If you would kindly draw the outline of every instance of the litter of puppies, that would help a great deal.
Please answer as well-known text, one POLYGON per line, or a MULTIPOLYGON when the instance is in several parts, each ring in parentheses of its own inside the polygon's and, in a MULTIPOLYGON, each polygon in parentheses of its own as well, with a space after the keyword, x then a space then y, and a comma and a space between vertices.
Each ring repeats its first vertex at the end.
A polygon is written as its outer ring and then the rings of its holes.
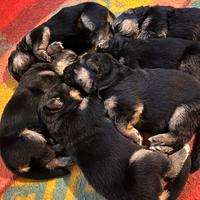
POLYGON ((8 69, 13 78, 19 82, 18 87, 6 106, 3 113, 0 124, 0 146, 2 159, 8 168, 15 174, 24 178, 41 179, 46 179, 64 176, 69 173, 68 167, 75 163, 79 166, 88 181, 97 192, 109 200, 128 200, 132 199, 143 200, 176 200, 183 189, 189 175, 200 168, 200 64, 200 8, 177 8, 162 6, 148 6, 129 9, 117 17, 107 8, 97 3, 88 2, 64 8, 44 23, 35 28, 22 38, 8 59, 8 69), (188 143, 196 132, 195 140, 191 153, 188 143), (144 142, 145 132, 149 133, 148 143, 144 142))

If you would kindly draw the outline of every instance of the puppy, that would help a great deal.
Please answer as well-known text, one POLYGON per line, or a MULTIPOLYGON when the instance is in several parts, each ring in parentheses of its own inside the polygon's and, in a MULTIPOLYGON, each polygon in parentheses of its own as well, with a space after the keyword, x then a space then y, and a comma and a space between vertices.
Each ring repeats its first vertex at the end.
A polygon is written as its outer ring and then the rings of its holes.
MULTIPOLYGON (((96 53, 91 56, 87 56, 80 61, 65 69, 65 82, 71 86, 78 86, 83 88, 87 93, 95 92, 103 101, 108 114, 115 122, 117 129, 126 136, 133 139, 137 143, 142 144, 142 138, 139 132, 143 131, 152 133, 154 136, 150 138, 150 149, 155 150, 170 154, 178 150, 191 139, 193 132, 199 131, 200 125, 200 83, 189 75, 175 70, 153 69, 149 70, 137 69, 134 70, 121 64, 111 56, 107 54, 96 53)), ((198 170, 200 163, 200 141, 197 135, 193 153, 192 171, 198 170)))
POLYGON ((0 124, 0 146, 2 159, 8 168, 15 174, 24 178, 41 179, 45 179, 63 176, 68 174, 67 166, 71 163, 71 159, 65 156, 57 157, 58 154, 62 153, 62 145, 52 145, 51 138, 42 122, 39 120, 37 110, 41 97, 48 89, 61 82, 60 77, 54 71, 53 65, 47 64, 36 64, 23 75, 19 84, 14 94, 9 101, 4 110, 0 124))
POLYGON ((109 42, 109 46, 106 48, 98 48, 98 52, 105 52, 110 54, 121 63, 134 69, 139 67, 140 68, 157 68, 172 69, 176 69, 190 74, 199 80, 200 80, 200 45, 199 43, 187 40, 171 38, 166 38, 165 40, 161 39, 137 40, 133 40, 129 38, 118 36, 114 36, 109 42))
POLYGON ((140 146, 131 142, 126 138, 121 135, 115 127, 112 121, 105 116, 104 107, 100 100, 94 96, 82 98, 80 93, 64 84, 58 84, 45 93, 41 100, 39 107, 39 114, 41 119, 47 127, 52 137, 64 146, 69 151, 69 155, 74 158, 89 182, 94 188, 99 193, 109 200, 128 200, 132 199, 149 200, 158 200, 162 193, 161 181, 166 177, 174 178, 181 169, 188 155, 188 147, 185 147, 178 152, 168 157, 163 154, 144 149, 140 146))
POLYGON ((200 40, 200 27, 199 23, 200 19, 200 10, 197 8, 177 8, 162 6, 155 6, 151 7, 147 6, 143 7, 144 6, 133 9, 129 9, 123 13, 113 22, 113 26, 114 32, 118 34, 140 39, 157 38, 161 38, 172 37, 185 39, 190 40, 200 40))
MULTIPOLYGON (((97 46, 106 46, 109 39, 112 34, 111 24, 115 16, 105 7, 93 2, 86 2, 70 7, 66 7, 62 9, 48 20, 34 29, 23 38, 17 45, 16 50, 11 54, 8 65, 9 71, 22 71, 27 68, 27 63, 29 67, 31 63, 35 63, 35 60, 50 62, 51 60, 51 51, 48 50, 48 45, 51 43, 56 42, 59 49, 60 43, 61 41, 65 49, 70 49, 79 54, 86 52, 90 49, 97 46)), ((14 78, 18 79, 15 75, 14 78)))

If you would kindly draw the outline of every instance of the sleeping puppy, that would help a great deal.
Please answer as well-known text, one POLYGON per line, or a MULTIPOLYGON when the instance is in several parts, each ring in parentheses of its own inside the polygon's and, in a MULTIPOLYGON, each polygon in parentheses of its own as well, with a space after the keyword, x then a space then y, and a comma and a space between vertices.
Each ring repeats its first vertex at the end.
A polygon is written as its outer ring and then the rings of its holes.
POLYGON ((200 18, 200 10, 197 8, 176 8, 167 6, 152 6, 154 7, 147 6, 143 7, 133 8, 135 9, 130 8, 119 16, 113 23, 113 28, 114 32, 118 34, 140 39, 173 37, 185 39, 190 40, 200 40, 200 24, 199 26, 200 18))
MULTIPOLYGON (((103 101, 108 114, 115 122, 116 126, 121 133, 142 145, 142 138, 140 134, 141 131, 152 133, 153 137, 150 138, 150 149, 159 151, 170 154, 178 150, 191 139, 193 133, 200 130, 200 83, 187 74, 175 70, 153 69, 149 70, 137 69, 134 70, 121 64, 108 54, 95 53, 91 56, 83 57, 80 61, 65 69, 65 82, 69 85, 75 87, 80 86, 88 93, 95 92, 103 101)), ((197 135, 193 153, 193 157, 192 170, 194 171, 198 169, 200 165, 200 141, 197 135)))
MULTIPOLYGON (((106 46, 112 34, 111 24, 115 17, 107 8, 96 3, 92 2, 86 2, 70 7, 66 7, 62 9, 48 20, 34 29, 23 38, 17 45, 16 50, 11 54, 8 65, 9 71, 22 71, 27 68, 27 64, 29 65, 34 63, 38 60, 40 61, 51 62, 51 51, 48 51, 48 45, 55 41, 59 49, 61 41, 65 49, 70 49, 79 54, 86 52, 90 49, 97 46, 106 46)), ((14 76, 18 80, 20 79, 14 76)))
POLYGON ((5 107, 0 124, 0 146, 2 158, 8 168, 15 174, 24 178, 41 179, 45 179, 63 176, 69 173, 66 167, 71 163, 70 157, 62 156, 56 157, 61 153, 66 155, 65 151, 62 153, 62 146, 58 144, 52 145, 52 140, 47 130, 41 121, 39 120, 37 110, 41 97, 48 89, 61 82, 60 77, 54 71, 53 65, 47 64, 36 64, 23 75, 15 92, 5 107))
POLYGON ((176 69, 188 73, 192 75, 200 81, 200 45, 199 43, 187 40, 171 38, 166 38, 165 40, 161 39, 138 40, 138 39, 133 40, 129 38, 120 36, 114 36, 109 42, 109 46, 106 48, 98 48, 98 52, 105 52, 110 54, 121 63, 134 69, 139 67, 140 68, 157 68, 172 69, 176 69))
MULTIPOLYGON (((77 90, 69 87, 65 84, 59 84, 47 91, 43 96, 39 105, 39 114, 42 121, 43 121, 52 137, 65 147, 71 157, 73 157, 89 182, 94 188, 99 193, 109 200, 128 200, 132 199, 149 200, 158 200, 163 191, 161 185, 162 180, 166 177, 174 179, 181 169, 188 155, 188 145, 176 153, 168 157, 161 153, 143 149, 140 145, 135 144, 121 135, 115 127, 112 121, 106 117, 103 104, 97 97, 93 96, 83 98, 77 90)), ((166 194, 166 190, 162 195, 166 194)))

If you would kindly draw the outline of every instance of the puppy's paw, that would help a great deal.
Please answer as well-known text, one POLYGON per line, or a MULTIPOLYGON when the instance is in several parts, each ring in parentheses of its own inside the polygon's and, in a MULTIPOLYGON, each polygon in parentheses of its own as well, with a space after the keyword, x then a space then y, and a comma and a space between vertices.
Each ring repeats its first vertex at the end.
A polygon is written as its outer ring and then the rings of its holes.
POLYGON ((73 159, 72 161, 71 157, 61 157, 57 158, 57 159, 59 166, 60 167, 64 167, 71 166, 73 163, 73 159))
POLYGON ((64 49, 62 42, 56 41, 52 43, 48 46, 47 51, 48 54, 51 55, 62 52, 64 49))
POLYGON ((153 136, 148 139, 150 143, 150 146, 171 146, 176 145, 177 137, 177 136, 171 133, 166 133, 164 134, 160 134, 153 136))
POLYGON ((137 39, 148 40, 146 39, 153 38, 158 38, 158 36, 155 32, 147 31, 141 31, 139 35, 138 34, 137 39))
POLYGON ((38 50, 35 54, 38 58, 40 60, 47 62, 51 62, 51 58, 48 54, 46 50, 38 50))
POLYGON ((101 40, 97 45, 97 49, 107 49, 109 46, 109 40, 101 40))
POLYGON ((71 166, 73 162, 71 158, 69 157, 60 157, 52 159, 49 163, 46 164, 46 168, 50 169, 54 169, 58 168, 71 166))
POLYGON ((151 150, 161 152, 167 154, 171 154, 175 151, 174 150, 172 147, 166 146, 153 146, 149 148, 151 150))

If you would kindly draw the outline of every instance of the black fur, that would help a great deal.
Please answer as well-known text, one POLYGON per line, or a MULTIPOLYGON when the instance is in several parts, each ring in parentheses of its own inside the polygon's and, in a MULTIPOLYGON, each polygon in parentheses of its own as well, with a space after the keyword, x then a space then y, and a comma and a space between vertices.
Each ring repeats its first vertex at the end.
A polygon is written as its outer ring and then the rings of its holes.
MULTIPOLYGON (((15 92, 4 109, 0 125, 0 147, 3 160, 8 168, 16 175, 27 178, 40 179, 44 179, 63 176, 68 173, 66 166, 54 168, 48 167, 49 162, 56 158, 57 154, 63 149, 58 146, 53 145, 47 130, 41 121, 39 120, 37 112, 38 105, 41 97, 48 89, 61 82, 60 78, 53 70, 53 66, 49 64, 36 64, 24 74, 15 92)), ((67 162, 67 158, 60 158, 62 161, 67 162)))
POLYGON ((101 5, 94 2, 86 2, 73 6, 65 7, 47 21, 40 25, 34 29, 29 33, 17 44, 16 51, 14 51, 9 59, 8 66, 9 70, 15 79, 19 80, 20 73, 27 69, 27 65, 30 67, 32 63, 40 61, 44 61, 51 62, 51 53, 48 52, 48 44, 58 41, 62 42, 65 49, 70 49, 74 51, 78 54, 83 53, 96 46, 106 46, 109 39, 112 33, 111 23, 115 17, 107 8, 101 5), (19 66, 15 64, 14 60, 18 55, 22 60, 19 66))
MULTIPOLYGON (((141 137, 138 132, 144 131, 152 133, 153 137, 150 138, 151 148, 155 150, 171 153, 179 149, 190 140, 194 132, 199 132, 200 126, 200 83, 189 75, 176 70, 154 69, 145 70, 141 69, 131 69, 121 64, 108 54, 95 53, 90 57, 84 58, 79 62, 66 69, 64 74, 66 83, 74 87, 81 86, 85 91, 90 93, 94 91, 103 100, 109 116, 113 118, 119 130, 123 133, 137 142, 141 142, 141 137), (84 69, 88 74, 86 79, 80 76, 84 69), (110 98, 115 100, 109 102, 110 98)), ((194 147, 194 152, 192 159, 192 171, 198 170, 200 163, 200 151, 199 146, 200 140, 196 137, 196 144, 194 147)))
POLYGON ((129 38, 117 36, 115 36, 110 40, 108 48, 98 48, 98 52, 105 52, 111 54, 112 56, 123 64, 130 67, 134 69, 138 67, 141 68, 151 68, 149 69, 157 68, 172 69, 176 69, 188 73, 192 75, 200 81, 200 44, 192 41, 172 38, 168 38, 164 40, 163 39, 133 40, 129 38))
MULTIPOLYGON (((47 92, 42 99, 39 108, 40 117, 46 125, 52 137, 56 139, 60 143, 69 151, 70 156, 74 158, 89 182, 94 188, 99 193, 109 200, 139 200, 158 200, 161 193, 162 192, 161 181, 170 169, 170 165, 169 161, 171 159, 160 153, 142 149, 142 147, 131 142, 120 134, 115 127, 112 121, 105 116, 104 107, 100 100, 94 96, 83 98, 76 92, 76 96, 73 96, 74 89, 71 88, 64 84, 59 84, 47 92), (135 154, 142 152, 141 157, 135 154)), ((182 157, 179 151, 179 156, 182 157)))
POLYGON ((178 8, 163 6, 147 6, 143 7, 133 8, 135 9, 130 8, 119 16, 116 19, 113 23, 113 28, 115 33, 135 38, 143 39, 164 37, 172 37, 185 39, 190 40, 200 40, 200 28, 199 24, 200 18, 200 12, 199 8, 178 8))

